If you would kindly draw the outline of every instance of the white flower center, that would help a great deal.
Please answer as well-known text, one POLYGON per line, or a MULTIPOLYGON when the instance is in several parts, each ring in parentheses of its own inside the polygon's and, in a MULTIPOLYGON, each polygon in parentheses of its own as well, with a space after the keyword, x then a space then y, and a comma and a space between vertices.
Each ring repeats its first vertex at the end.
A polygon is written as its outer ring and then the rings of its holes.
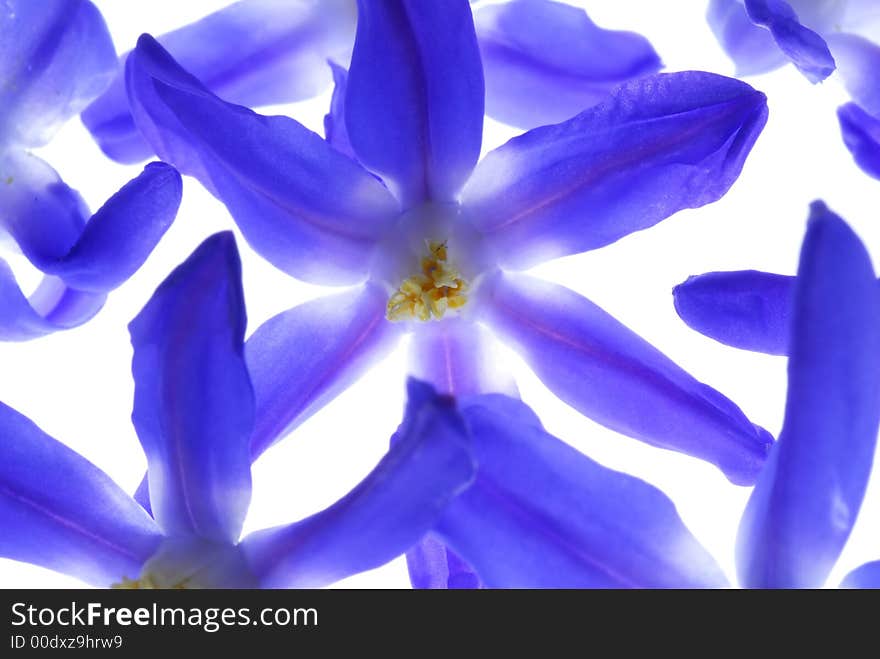
POLYGON ((385 317, 391 322, 439 320, 459 312, 473 299, 481 274, 491 267, 482 237, 461 216, 461 207, 457 204, 441 204, 429 203, 412 209, 401 215, 395 227, 379 248, 371 274, 372 279, 386 285, 389 296, 385 317))

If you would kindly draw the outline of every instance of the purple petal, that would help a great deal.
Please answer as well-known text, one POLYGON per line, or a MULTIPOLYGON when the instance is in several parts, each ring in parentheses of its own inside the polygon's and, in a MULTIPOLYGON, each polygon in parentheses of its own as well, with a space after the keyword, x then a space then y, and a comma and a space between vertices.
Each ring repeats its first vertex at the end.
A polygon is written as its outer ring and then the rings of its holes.
POLYGON ((132 419, 147 457, 152 511, 166 534, 193 535, 220 542, 235 543, 239 536, 251 493, 249 443, 254 420, 254 396, 243 353, 243 339, 246 325, 239 258, 231 232, 213 235, 164 281, 129 327, 134 349, 132 368, 136 387, 132 419))
POLYGON ((840 586, 841 588, 858 589, 880 589, 880 561, 874 561, 862 565, 847 574, 840 586))
POLYGON ((828 36, 828 44, 832 48, 841 80, 853 101, 874 117, 880 118, 880 46, 862 37, 852 34, 838 34, 828 36))
POLYGON ((42 431, 28 419, 0 402, 0 519, 0 557, 32 563, 74 576, 94 585, 105 587, 126 577, 135 578, 140 575, 141 568, 160 542, 161 536, 153 520, 120 488, 106 474, 82 457, 42 431))
POLYGON ((152 517, 152 508, 150 504, 149 483, 147 474, 145 473, 142 479, 133 495, 134 500, 137 501, 152 517))
POLYGON ((0 259, 0 341, 22 341, 40 337, 53 332, 78 326, 92 318, 102 308, 107 294, 86 293, 68 288, 62 281, 54 277, 46 277, 30 298, 26 297, 17 284, 14 274, 4 260, 0 259))
POLYGON ((842 0, 838 3, 843 5, 843 14, 836 24, 837 31, 856 32, 875 39, 880 28, 880 6, 873 0, 842 0))
POLYGON ((827 78, 835 69, 835 61, 821 36, 801 23, 797 15, 789 4, 782 0, 745 0, 745 7, 749 17, 754 24, 767 28, 782 51, 808 80, 815 84, 827 78))
POLYGON ((143 134, 163 159, 175 165, 183 173, 196 177, 225 204, 252 247, 275 266, 299 278, 327 285, 350 284, 363 280, 368 272, 374 246, 397 215, 398 205, 384 186, 362 167, 293 120, 283 116, 265 117, 217 98, 183 69, 147 34, 140 39, 127 64, 128 89, 134 116, 143 134))
POLYGON ((880 180, 880 119, 873 117, 854 103, 848 103, 838 108, 838 117, 844 142, 853 156, 856 163, 865 173, 880 180))
POLYGON ((726 580, 716 563, 684 526, 671 501, 657 489, 633 477, 604 468, 546 432, 532 412, 522 402, 499 395, 485 395, 462 402, 462 410, 479 466, 476 482, 448 506, 436 532, 475 568, 486 586, 523 588, 634 587, 712 587, 726 585, 726 580))
POLYGON ((866 1, 873 3, 873 0, 791 0, 788 4, 797 12, 797 16, 801 24, 822 35, 839 30, 841 25, 850 19, 856 17, 861 3, 866 1))
POLYGON ((620 84, 634 78, 655 73, 664 65, 647 39, 637 33, 602 29, 593 23, 583 10, 552 0, 514 0, 503 4, 485 6, 476 11, 474 17, 486 80, 486 111, 492 118, 523 128, 561 122, 598 103, 620 84))
POLYGON ((0 212, 4 227, 34 266, 45 272, 62 278, 67 284, 80 290, 102 293, 117 287, 137 271, 173 221, 181 200, 182 182, 176 170, 163 163, 152 163, 138 176, 113 195, 86 224, 83 218, 88 212, 80 196, 63 183, 51 167, 42 160, 22 152, 9 152, 0 159, 0 174, 5 193, 0 200, 0 212))
MULTIPOLYGON (((305 100, 318 94, 330 84, 330 74, 323 65, 324 58, 347 52, 353 40, 356 13, 353 0, 311 0, 291 3, 286 0, 247 0, 230 5, 196 22, 157 38, 181 65, 219 96, 235 104, 251 107, 305 100)), ((102 149, 109 157, 124 163, 138 162, 153 156, 153 150, 142 138, 130 114, 123 71, 127 54, 120 59, 120 72, 109 89, 83 112, 82 119, 102 149)))
POLYGON ((479 578, 470 566, 432 534, 428 534, 424 539, 407 552, 406 557, 409 575, 413 587, 417 589, 474 589, 482 587, 479 578))
POLYGON ((871 469, 880 419, 880 298, 869 255, 852 230, 820 202, 814 202, 803 248, 794 296, 793 331, 788 369, 789 381, 784 427, 746 507, 737 538, 737 560, 740 583, 746 587, 820 587, 825 581, 846 542, 856 518, 871 469))
POLYGON ((792 298, 795 281, 794 277, 749 270, 750 271, 713 272, 691 277, 673 290, 675 308, 678 314, 691 328, 724 344, 737 348, 776 355, 787 355, 790 335, 792 298))
MULTIPOLYGON (((0 157, 0 233, 9 235, 20 250, 35 266, 45 268, 61 262, 82 233, 88 211, 82 198, 64 183, 53 169, 41 159, 18 150, 12 150, 0 157)), ((13 273, 5 261, 0 260, 0 340, 27 340, 84 323, 96 314, 103 305, 107 295, 72 290, 56 277, 46 277, 29 299, 20 289, 13 273)))
POLYGON ((358 0, 359 18, 348 83, 345 116, 351 143, 360 161, 387 180, 395 182, 405 206, 417 205, 421 200, 449 201, 455 198, 478 160, 481 146, 484 105, 483 73, 470 8, 466 0, 446 0, 440 3, 417 0, 358 0))
POLYGON ((46 272, 61 277, 66 283, 81 291, 104 292, 120 286, 140 268, 175 219, 182 198, 182 182, 179 172, 165 163, 155 162, 147 165, 142 173, 122 187, 94 214, 84 228, 76 243, 64 257, 55 263, 35 263, 46 272))
POLYGON ((420 324, 413 333, 410 344, 409 373, 414 377, 430 384, 441 394, 459 397, 483 393, 500 393, 517 396, 517 387, 510 373, 493 352, 495 340, 482 326, 468 320, 456 319, 446 319, 440 322, 420 324))
POLYGON ((741 0, 710 0, 707 15, 707 20, 716 38, 724 51, 734 61, 737 76, 755 75, 771 71, 787 63, 788 59, 782 52, 769 32, 753 23, 749 17, 741 0))
POLYGON ((608 101, 561 124, 535 129, 488 154, 476 169, 463 194, 463 203, 475 226, 486 234, 504 266, 522 270, 550 259, 601 247, 633 232, 648 228, 682 209, 698 207, 720 199, 733 184, 767 118, 766 97, 744 83, 710 73, 686 72, 648 76, 622 86, 608 101))
POLYGON ((15 145, 32 147, 46 144, 65 121, 77 113, 109 84, 116 69, 116 52, 102 15, 93 4, 85 0, 5 0, 0 9, 0 142, 4 146, 15 145))
POLYGON ((538 376, 560 399, 600 424, 655 446, 685 453, 717 465, 735 484, 751 484, 756 479, 772 440, 767 432, 751 423, 735 404, 715 390, 697 381, 655 348, 584 297, 560 286, 522 275, 500 275, 488 283, 486 320, 499 337, 518 351, 538 376))
POLYGON ((329 508, 295 524, 268 529, 250 535, 242 543, 244 552, 263 587, 318 587, 384 564, 407 550, 431 528, 451 499, 471 482, 475 468, 460 419, 450 399, 436 398, 427 385, 411 382, 406 417, 389 451, 375 469, 350 493, 329 508))
POLYGON ((181 180, 175 169, 160 163, 149 164, 144 172, 121 189, 86 224, 87 208, 79 195, 63 183, 54 170, 41 159, 13 149, 0 158, 0 184, 4 189, 0 201, 0 219, 3 228, 34 266, 50 275, 27 300, 5 262, 0 269, 0 295, 3 301, 0 313, 0 340, 23 340, 79 325, 93 317, 102 307, 108 291, 120 285, 140 267, 174 219, 181 198, 181 180))
POLYGON ((0 155, 0 185, 3 193, 0 197, 0 229, 11 237, 26 258, 37 267, 42 268, 62 260, 74 246, 82 233, 89 213, 87 206, 78 193, 66 185, 52 167, 39 158, 20 150, 11 150, 0 155))
POLYGON ((323 297, 278 314, 259 327, 246 343, 246 357, 256 396, 256 420, 251 443, 251 452, 254 459, 275 442, 290 432, 355 382, 375 363, 391 351, 400 337, 399 328, 385 320, 386 293, 380 287, 369 284, 347 292, 323 297))
POLYGON ((356 156, 350 142, 345 122, 345 99, 347 87, 347 81, 348 71, 332 61, 328 63, 333 73, 334 89, 331 100, 330 112, 324 118, 325 139, 337 150, 355 160, 356 156))

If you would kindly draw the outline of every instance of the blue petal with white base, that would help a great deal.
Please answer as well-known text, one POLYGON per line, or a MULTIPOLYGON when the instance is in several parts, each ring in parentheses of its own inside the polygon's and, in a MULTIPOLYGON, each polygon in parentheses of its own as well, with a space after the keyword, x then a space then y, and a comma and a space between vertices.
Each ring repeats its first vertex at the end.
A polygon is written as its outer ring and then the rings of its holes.
POLYGON ((238 256, 232 234, 218 234, 207 241, 159 287, 151 300, 130 325, 134 356, 132 369, 136 384, 132 419, 148 461, 152 512, 166 534, 192 534, 219 542, 236 543, 251 496, 249 439, 254 420, 254 396, 242 349, 246 322, 238 256))

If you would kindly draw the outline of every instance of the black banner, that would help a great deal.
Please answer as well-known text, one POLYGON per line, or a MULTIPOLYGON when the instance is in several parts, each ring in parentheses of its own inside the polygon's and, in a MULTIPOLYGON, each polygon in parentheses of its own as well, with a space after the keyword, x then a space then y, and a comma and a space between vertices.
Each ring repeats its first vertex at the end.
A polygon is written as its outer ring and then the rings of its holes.
MULTIPOLYGON (((13 657, 23 652, 77 649, 118 651, 191 649, 199 651, 249 652, 283 648, 290 650, 321 649, 321 656, 335 649, 359 649, 358 653, 393 648, 467 650, 472 639, 490 642, 496 650, 526 640, 556 646, 566 640, 577 644, 580 654, 610 641, 618 651, 650 644, 655 651, 665 646, 678 648, 699 638, 734 643, 739 630, 782 631, 779 611, 788 608, 791 596, 813 598, 816 594, 764 595, 701 592, 547 591, 424 591, 314 590, 230 591, 0 590, 6 635, 0 641, 1 657, 13 657)), ((831 622, 827 602, 821 607, 824 626, 831 622)), ((746 646, 755 641, 740 637, 746 646)))

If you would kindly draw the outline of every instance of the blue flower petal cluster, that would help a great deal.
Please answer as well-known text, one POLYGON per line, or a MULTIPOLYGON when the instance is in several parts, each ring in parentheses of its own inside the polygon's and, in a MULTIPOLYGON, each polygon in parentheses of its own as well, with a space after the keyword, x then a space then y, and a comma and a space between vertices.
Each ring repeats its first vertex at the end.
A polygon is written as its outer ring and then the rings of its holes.
POLYGON ((0 222, 0 235, 46 277, 29 296, 22 291, 9 264, 0 257, 0 340, 26 340, 85 323, 101 309, 109 292, 124 283, 143 263, 173 221, 181 201, 182 185, 178 172, 165 163, 153 163, 109 199, 94 215, 77 192, 66 185, 50 165, 29 151, 48 143, 61 126, 108 86, 116 70, 115 49, 101 14, 88 0, 7 0, 0 8, 0 222))
POLYGON ((288 117, 262 115, 220 99, 184 69, 153 39, 145 35, 126 63, 128 90, 135 122, 161 157, 198 180, 226 205, 250 245, 267 260, 295 277, 326 285, 356 285, 352 290, 286 311, 256 330, 246 347, 257 394, 258 422, 253 442, 255 456, 346 387, 409 332, 413 335, 412 371, 449 395, 512 390, 498 364, 486 362, 487 330, 519 351, 551 391, 592 419, 632 437, 711 461, 737 483, 753 483, 772 440, 726 398, 698 381, 597 306, 569 290, 520 273, 543 261, 600 247, 655 224, 679 210, 704 205, 720 198, 736 179, 767 117, 765 97, 741 82, 706 73, 657 74, 623 85, 605 102, 565 122, 534 129, 480 159, 484 95, 480 54, 468 3, 363 2, 351 67, 329 121, 337 128, 330 144, 288 117))
MULTIPOLYGON (((486 115, 524 129, 563 121, 602 101, 606 95, 622 83, 661 70, 662 61, 645 37, 631 32, 604 29, 595 24, 584 11, 554 0, 516 0, 475 8, 474 21, 486 79, 486 115)), ((228 101, 251 108, 303 100, 320 93, 331 82, 331 70, 349 67, 357 17, 357 0, 300 0, 292 5, 285 0, 241 0, 194 23, 156 38, 186 70, 213 92, 228 101)), ((119 72, 109 89, 84 110, 82 119, 103 151, 118 162, 133 163, 152 157, 154 150, 142 137, 132 117, 125 92, 124 74, 119 72)))
POLYGON ((838 117, 844 141, 859 166, 869 175, 880 178, 880 29, 880 8, 874 0, 834 0, 818 2, 809 0, 711 0, 707 16, 710 26, 727 54, 735 61, 738 75, 752 75, 770 71, 790 61, 813 83, 821 82, 836 70, 853 101, 838 108, 838 117))
MULTIPOLYGON (((119 59, 97 7, 87 0, 4 1, 0 12, 0 231, 46 279, 28 296, 0 259, 0 340, 23 340, 82 324, 141 266, 176 216, 187 174, 225 205, 247 243, 261 257, 295 279, 344 289, 282 312, 248 333, 239 249, 231 232, 213 234, 167 277, 128 328, 133 349, 133 424, 147 461, 147 475, 134 496, 22 414, 0 402, 0 556, 39 565, 105 588, 284 588, 325 586, 404 555, 416 588, 724 588, 729 580, 661 491, 637 478, 604 467, 545 430, 494 353, 497 341, 514 349, 552 393, 587 417, 627 437, 713 463, 734 485, 755 485, 739 526, 736 553, 739 585, 751 588, 814 588, 824 585, 851 534, 869 481, 880 423, 880 288, 866 248, 847 224, 819 201, 813 205, 796 278, 754 271, 714 272, 690 278, 674 290, 675 308, 689 326, 730 346, 788 357, 788 390, 783 428, 777 441, 721 393, 700 382, 589 299, 524 272, 548 260, 602 248, 678 213, 716 202, 735 184, 767 120, 767 97, 740 80, 698 71, 667 73, 649 41, 636 33, 602 29, 582 10, 553 0, 521 0, 474 6, 465 0, 243 0, 157 39, 146 34, 119 59), (347 495, 306 519, 245 534, 253 462, 382 360, 406 336, 410 345, 406 409, 384 457, 347 495), (101 149, 116 162, 133 163, 159 156, 93 214, 50 166, 32 153, 79 113, 101 149), (314 97, 334 85, 323 138, 289 117, 258 114, 252 108, 314 97), (481 157, 486 115, 528 131, 481 157)), ((708 22, 743 76, 764 72, 790 61, 814 84, 838 70, 854 101, 839 111, 845 141, 864 170, 880 179, 880 47, 864 36, 876 3, 839 0, 711 0, 708 22)), ((880 560, 851 571, 844 587, 880 587, 880 560)))
POLYGON ((245 313, 239 257, 232 234, 220 233, 206 240, 161 286, 129 327, 134 351, 135 398, 132 419, 148 463, 153 518, 103 472, 6 405, 0 404, 0 523, 0 556, 33 563, 74 576, 94 585, 128 588, 195 588, 318 587, 379 566, 404 552, 432 527, 447 503, 474 478, 474 462, 468 446, 442 422, 402 429, 387 455, 359 485, 332 506, 301 521, 240 536, 251 495, 249 440, 255 417, 254 393, 244 356, 245 313))

